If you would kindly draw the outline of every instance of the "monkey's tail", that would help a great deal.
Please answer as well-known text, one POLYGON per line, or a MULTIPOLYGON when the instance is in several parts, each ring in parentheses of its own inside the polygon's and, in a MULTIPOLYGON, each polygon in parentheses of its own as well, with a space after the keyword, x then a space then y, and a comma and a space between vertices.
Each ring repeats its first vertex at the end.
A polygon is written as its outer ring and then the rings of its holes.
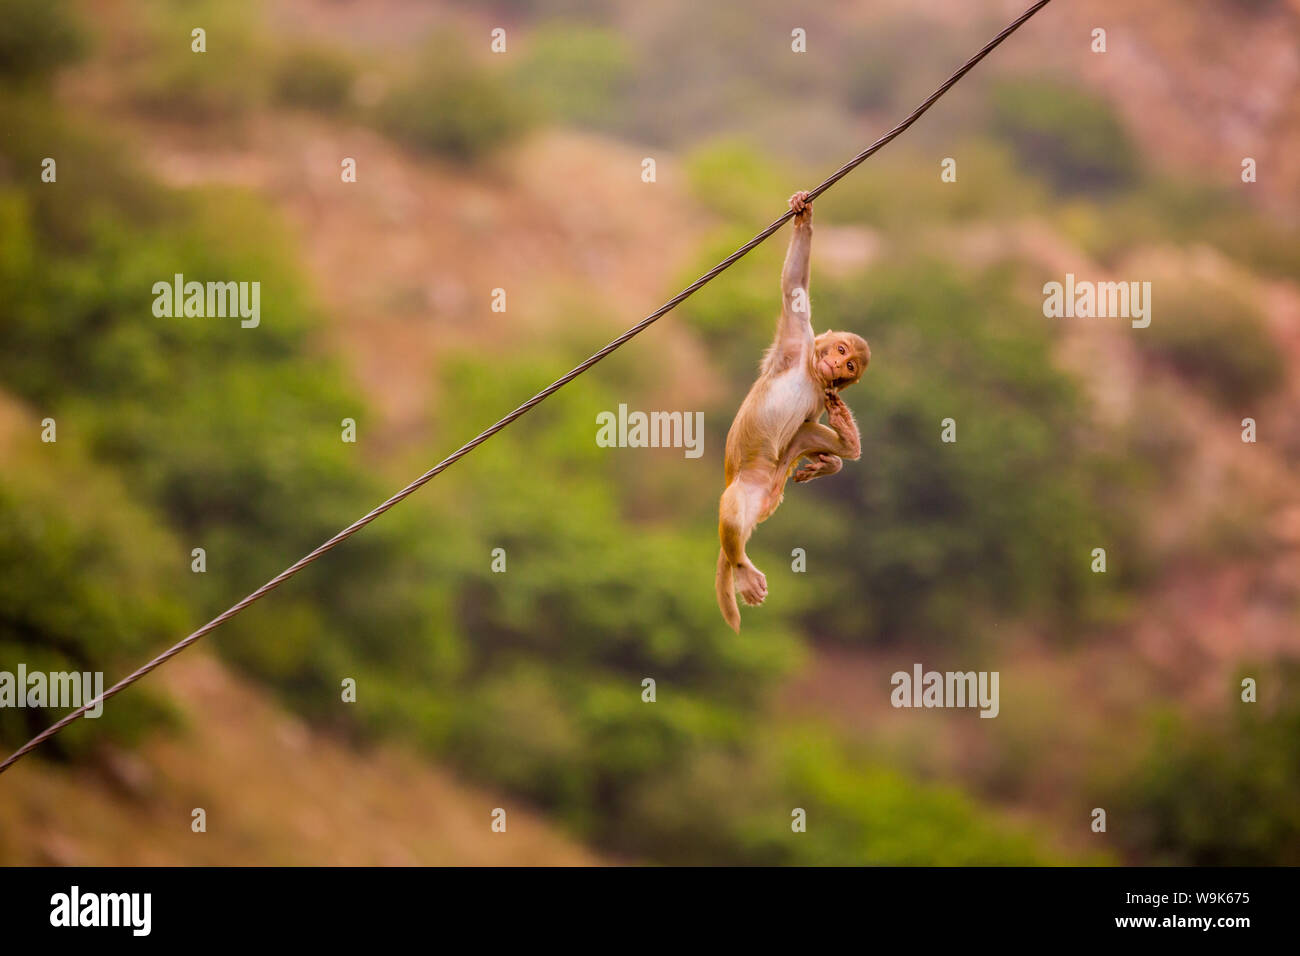
POLYGON ((734 570, 724 551, 720 548, 716 578, 716 591, 718 603, 724 619, 729 626, 738 634, 740 628, 741 619, 735 591, 734 570))

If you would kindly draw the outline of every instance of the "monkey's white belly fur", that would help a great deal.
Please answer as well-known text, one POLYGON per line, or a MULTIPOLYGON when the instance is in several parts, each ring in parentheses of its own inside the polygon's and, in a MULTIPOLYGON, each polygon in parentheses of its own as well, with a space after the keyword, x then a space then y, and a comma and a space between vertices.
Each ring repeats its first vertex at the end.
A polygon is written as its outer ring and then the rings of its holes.
POLYGON ((767 432, 776 438, 776 454, 783 452, 803 423, 813 418, 821 404, 821 395, 812 381, 804 364, 796 363, 773 378, 760 415, 768 426, 767 432))

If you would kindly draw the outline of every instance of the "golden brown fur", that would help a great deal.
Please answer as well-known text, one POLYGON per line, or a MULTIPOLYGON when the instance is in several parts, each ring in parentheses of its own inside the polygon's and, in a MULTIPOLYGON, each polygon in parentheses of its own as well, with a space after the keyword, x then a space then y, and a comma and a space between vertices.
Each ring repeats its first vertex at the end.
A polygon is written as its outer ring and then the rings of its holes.
POLYGON ((856 334, 832 331, 813 337, 808 299, 813 209, 802 191, 791 197, 790 204, 795 211, 794 227, 782 274, 783 309, 774 343, 765 354, 759 376, 738 411, 727 438, 724 471, 725 489, 720 504, 719 532, 721 544, 716 577, 717 597, 724 619, 738 632, 740 617, 735 595, 737 588, 748 605, 761 604, 767 593, 766 578, 745 555, 745 545, 756 526, 779 507, 788 477, 800 482, 839 472, 844 458, 860 458, 860 436, 851 413, 837 391, 858 381, 870 360, 869 344, 856 334), (829 426, 818 423, 823 413, 829 414, 829 426), (800 458, 809 458, 809 463, 795 471, 800 458))

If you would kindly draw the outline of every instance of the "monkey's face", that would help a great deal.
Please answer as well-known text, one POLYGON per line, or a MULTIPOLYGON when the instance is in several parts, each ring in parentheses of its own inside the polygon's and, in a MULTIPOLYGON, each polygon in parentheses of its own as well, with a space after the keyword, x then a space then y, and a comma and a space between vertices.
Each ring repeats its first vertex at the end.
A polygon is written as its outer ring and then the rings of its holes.
POLYGON ((815 367, 825 386, 839 390, 855 383, 860 379, 870 360, 870 349, 866 340, 852 333, 840 332, 826 332, 815 339, 815 367))

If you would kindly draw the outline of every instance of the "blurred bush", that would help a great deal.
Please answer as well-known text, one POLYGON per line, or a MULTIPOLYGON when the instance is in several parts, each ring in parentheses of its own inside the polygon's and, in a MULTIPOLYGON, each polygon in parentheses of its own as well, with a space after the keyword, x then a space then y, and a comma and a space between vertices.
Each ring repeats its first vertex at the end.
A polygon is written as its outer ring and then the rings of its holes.
POLYGON ((1150 245, 1176 243, 1186 246, 1210 243, 1218 253, 1260 274, 1283 278, 1293 278, 1300 263, 1300 228, 1260 214, 1241 191, 1159 175, 1143 178, 1139 187, 1088 204, 1068 206, 1067 228, 1071 219, 1086 218, 1087 229, 1068 228, 1068 232, 1088 253, 1111 265, 1120 262, 1126 252, 1150 245))
POLYGON ((386 134, 414 149, 464 161, 473 161, 491 150, 517 138, 530 126, 532 111, 525 94, 511 88, 497 73, 472 61, 463 51, 464 43, 455 37, 439 34, 430 39, 412 74, 388 94, 375 109, 374 121, 386 134))
POLYGON ((1064 193, 1104 193, 1134 184, 1140 169, 1137 150, 1113 108, 1105 100, 1086 91, 1045 78, 997 82, 991 89, 991 121, 994 132, 1008 139, 1023 166, 1064 193))
POLYGON ((1239 291, 1219 284, 1198 282, 1161 282, 1160 314, 1134 338, 1141 349, 1154 360, 1166 364, 1201 388, 1231 412, 1244 414, 1285 383, 1286 365, 1255 304, 1239 291))
POLYGON ((0 88, 0 127, 13 132, 0 147, 0 189, 11 183, 20 188, 6 189, 5 215, 10 218, 10 249, 15 269, 10 297, 23 298, 34 243, 50 243, 73 252, 86 248, 98 223, 128 207, 139 221, 158 222, 171 204, 171 197, 161 192, 125 159, 127 147, 108 136, 90 136, 85 129, 69 122, 41 96, 28 92, 16 93, 0 88), (59 175, 56 189, 37 181, 44 157, 56 158, 59 175))
POLYGON ((514 79, 515 88, 530 90, 536 103, 550 115, 561 120, 598 128, 609 128, 624 117, 624 100, 636 72, 628 40, 620 32, 573 23, 548 22, 531 34, 522 63, 514 79))
MULTIPOLYGON (((0 474, 0 669, 14 673, 21 662, 31 672, 103 672, 103 690, 165 640, 174 638, 188 621, 184 605, 172 596, 189 555, 162 529, 154 515, 138 505, 112 475, 86 458, 77 437, 77 424, 62 416, 56 419, 57 443, 41 443, 41 425, 35 417, 7 412, 0 428, 0 456, 7 466, 0 474)), ((50 743, 49 753, 76 753, 105 738, 134 743, 145 731, 166 725, 170 717, 147 688, 107 701, 100 719, 74 724, 50 743)), ((0 708, 0 741, 11 750, 63 714, 63 710, 0 708)))
POLYGON ((793 842, 793 858, 788 862, 822 865, 940 866, 1045 865, 1054 857, 1030 835, 988 815, 957 789, 918 783, 895 771, 862 759, 855 760, 815 728, 807 727, 787 737, 785 760, 788 765, 790 797, 808 812, 808 832, 793 842))
MULTIPOLYGON (((899 13, 880 11, 864 25, 848 26, 842 18, 818 39, 818 47, 829 44, 832 52, 828 58, 837 64, 828 93, 844 100, 852 110, 876 113, 897 113, 897 120, 920 102, 969 55, 970 38, 957 28, 945 29, 939 21, 917 17, 911 10, 899 13)), ((945 123, 951 131, 952 124, 960 121, 960 109, 949 111, 945 123)), ((950 96, 959 96, 960 86, 950 96)))
POLYGON ((1239 703, 1239 685, 1231 688, 1231 714, 1225 722, 1210 726, 1169 711, 1154 715, 1150 745, 1124 782, 1114 786, 1111 832, 1131 856, 1164 865, 1203 866, 1300 865, 1300 802, 1294 798, 1300 790, 1300 698, 1293 692, 1300 680, 1300 669, 1294 663, 1264 678, 1253 668, 1261 686, 1260 703, 1239 703))
POLYGON ((70 13, 67 0, 0 0, 0 82, 15 84, 39 83, 49 79, 57 69, 75 60, 84 50, 85 36, 70 13))
POLYGON ((281 57, 275 65, 272 81, 274 94, 277 101, 285 105, 328 113, 337 112, 348 104, 357 70, 351 59, 343 53, 328 47, 304 46, 290 51, 281 57))
POLYGON ((695 149, 689 154, 685 165, 688 184, 695 200, 737 228, 767 223, 773 217, 773 212, 781 210, 786 199, 797 187, 791 185, 793 178, 792 171, 763 157, 762 152, 755 144, 741 139, 715 140, 695 149))
POLYGON ((130 98, 140 108, 159 117, 194 124, 233 123, 269 100, 271 60, 266 42, 258 29, 261 6, 244 0, 153 0, 132 12, 139 20, 140 35, 132 55, 120 64, 130 98), (198 27, 206 31, 205 53, 192 50, 192 31, 198 27))

